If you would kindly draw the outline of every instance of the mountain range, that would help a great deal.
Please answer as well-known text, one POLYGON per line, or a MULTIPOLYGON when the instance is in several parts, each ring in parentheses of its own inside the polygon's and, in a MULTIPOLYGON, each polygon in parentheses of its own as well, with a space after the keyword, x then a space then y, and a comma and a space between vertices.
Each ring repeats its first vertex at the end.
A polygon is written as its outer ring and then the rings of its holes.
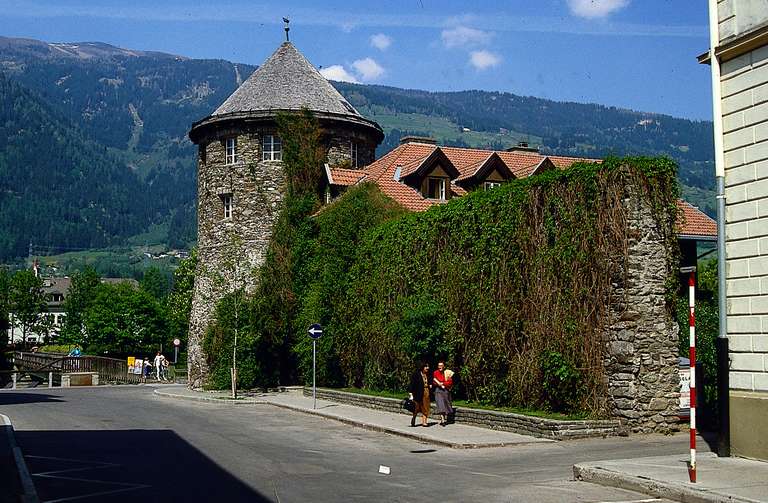
MULTIPOLYGON (((0 261, 25 256, 30 242, 49 251, 121 245, 153 228, 156 239, 172 247, 187 247, 195 242, 195 149, 185 135, 192 123, 210 114, 255 70, 254 66, 219 60, 202 60, 156 52, 128 50, 97 42, 59 43, 0 37, 0 261)), ((376 153, 383 154, 399 143, 402 134, 430 135, 445 145, 506 148, 523 141, 539 146, 544 153, 593 157, 612 155, 665 155, 679 162, 684 197, 710 214, 714 211, 712 122, 688 120, 594 104, 567 103, 497 92, 480 91, 434 92, 338 82, 332 83, 360 112, 381 124, 387 136, 376 153)))

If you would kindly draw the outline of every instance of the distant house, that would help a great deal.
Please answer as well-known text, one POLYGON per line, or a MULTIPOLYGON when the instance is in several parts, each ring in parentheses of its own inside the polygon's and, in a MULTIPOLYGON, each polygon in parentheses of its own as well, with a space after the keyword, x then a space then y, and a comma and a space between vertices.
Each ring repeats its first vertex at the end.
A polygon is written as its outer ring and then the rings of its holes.
MULTIPOLYGON (((51 329, 47 333, 32 331, 27 333, 25 342, 22 329, 14 318, 14 314, 10 313, 9 341, 14 344, 23 343, 41 344, 54 340, 59 334, 66 315, 64 307, 64 302, 71 286, 71 278, 66 277, 58 278, 43 278, 43 291, 46 297, 47 311, 42 315, 47 317, 50 322, 46 325, 51 329)), ((138 287, 138 281, 128 278, 102 278, 100 282, 109 284, 128 283, 138 287)))
MULTIPOLYGON (((421 211, 476 190, 490 190, 509 180, 523 178, 550 170, 565 169, 577 162, 602 162, 598 159, 570 157, 540 154, 537 148, 531 147, 526 143, 501 151, 439 146, 431 138, 404 137, 398 147, 374 162, 362 169, 348 169, 325 166, 326 203, 342 194, 348 187, 367 181, 375 183, 383 193, 411 211, 421 211)), ((696 264, 697 242, 717 241, 717 231, 715 221, 687 202, 679 200, 680 218, 677 224, 678 240, 681 248, 683 264, 696 264)))

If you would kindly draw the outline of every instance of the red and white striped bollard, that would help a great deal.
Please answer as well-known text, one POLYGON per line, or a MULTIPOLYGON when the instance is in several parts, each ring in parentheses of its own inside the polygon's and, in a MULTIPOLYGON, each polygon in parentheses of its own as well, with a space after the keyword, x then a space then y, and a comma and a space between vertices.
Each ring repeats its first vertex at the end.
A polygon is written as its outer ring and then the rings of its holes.
POLYGON ((690 455, 689 476, 690 482, 696 483, 696 377, 696 348, 695 325, 695 270, 689 272, 689 335, 690 385, 690 455))

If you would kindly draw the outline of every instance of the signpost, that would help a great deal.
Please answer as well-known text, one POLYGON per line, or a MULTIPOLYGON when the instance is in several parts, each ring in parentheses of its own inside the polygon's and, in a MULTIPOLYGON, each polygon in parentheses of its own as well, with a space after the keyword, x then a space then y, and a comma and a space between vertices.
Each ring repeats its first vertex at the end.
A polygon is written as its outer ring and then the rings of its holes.
POLYGON ((308 331, 308 335, 312 338, 313 348, 313 409, 316 409, 316 345, 317 341, 323 334, 323 329, 321 325, 317 323, 310 325, 308 331))
POLYGON ((174 348, 174 364, 177 364, 179 347, 181 343, 180 339, 176 338, 173 340, 174 348))

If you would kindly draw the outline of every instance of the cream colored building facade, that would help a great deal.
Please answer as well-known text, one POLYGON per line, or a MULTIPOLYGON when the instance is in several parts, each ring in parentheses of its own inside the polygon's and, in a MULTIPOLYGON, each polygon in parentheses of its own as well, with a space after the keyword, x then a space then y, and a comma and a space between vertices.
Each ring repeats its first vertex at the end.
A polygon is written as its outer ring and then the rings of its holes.
MULTIPOLYGON (((726 207, 725 212, 726 256, 727 326, 730 362, 730 430, 732 455, 768 459, 768 0, 719 0, 718 5, 719 44, 714 50, 720 62, 720 72, 726 207)), ((709 62, 709 54, 699 58, 703 62, 709 62)))

